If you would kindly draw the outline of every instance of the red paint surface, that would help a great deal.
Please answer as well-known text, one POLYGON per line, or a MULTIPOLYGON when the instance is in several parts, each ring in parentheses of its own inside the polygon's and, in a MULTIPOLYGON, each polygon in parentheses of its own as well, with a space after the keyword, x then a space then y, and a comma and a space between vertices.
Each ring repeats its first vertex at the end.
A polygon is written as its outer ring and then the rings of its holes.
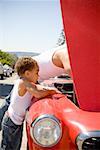
POLYGON ((74 81, 77 95, 79 104, 82 109, 90 111, 100 111, 100 60, 100 1, 98 0, 61 0, 61 4, 63 20, 67 42, 70 58, 73 76, 74 81))
POLYGON ((36 102, 30 107, 29 112, 29 116, 28 121, 30 121, 26 124, 30 127, 27 129, 28 139, 28 144, 30 148, 30 150, 69 150, 77 150, 77 148, 75 142, 76 139, 79 134, 83 132, 90 131, 100 130, 100 113, 96 112, 92 112, 84 111, 79 108, 69 100, 66 97, 66 96, 60 94, 56 94, 50 98, 45 98, 36 102), (35 144, 30 135, 30 129, 31 123, 39 116, 44 114, 49 114, 53 115, 59 119, 62 125, 63 132, 61 141, 55 146, 51 148, 44 148, 39 146, 35 144))

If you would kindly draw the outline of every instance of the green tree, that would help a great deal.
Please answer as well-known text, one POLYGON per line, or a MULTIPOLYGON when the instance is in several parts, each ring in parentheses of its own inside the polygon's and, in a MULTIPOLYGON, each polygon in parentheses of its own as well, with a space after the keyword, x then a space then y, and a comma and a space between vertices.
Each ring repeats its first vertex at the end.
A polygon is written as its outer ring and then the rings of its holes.
POLYGON ((60 35, 58 39, 57 44, 59 46, 63 45, 65 42, 65 34, 64 29, 62 29, 60 35))
POLYGON ((0 61, 3 65, 6 64, 12 67, 13 68, 17 59, 18 59, 17 56, 3 51, 1 49, 0 52, 0 61))

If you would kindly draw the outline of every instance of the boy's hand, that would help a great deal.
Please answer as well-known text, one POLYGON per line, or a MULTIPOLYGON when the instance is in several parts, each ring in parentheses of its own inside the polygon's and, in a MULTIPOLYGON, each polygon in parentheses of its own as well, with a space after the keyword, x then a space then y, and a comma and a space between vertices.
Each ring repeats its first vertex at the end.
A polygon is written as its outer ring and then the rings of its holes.
POLYGON ((62 93, 55 88, 53 87, 47 87, 37 84, 35 84, 24 79, 24 83, 26 87, 26 88, 28 91, 29 92, 35 97, 40 99, 41 98, 51 95, 59 93, 62 93))
POLYGON ((51 94, 61 93, 57 88, 53 87, 44 87, 45 90, 50 90, 51 94))

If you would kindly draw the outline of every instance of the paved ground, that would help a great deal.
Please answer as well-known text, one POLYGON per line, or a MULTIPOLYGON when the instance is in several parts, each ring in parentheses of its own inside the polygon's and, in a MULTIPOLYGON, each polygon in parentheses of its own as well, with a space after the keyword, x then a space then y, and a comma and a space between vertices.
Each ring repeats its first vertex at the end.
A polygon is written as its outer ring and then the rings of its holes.
MULTIPOLYGON (((3 102, 5 97, 8 95, 12 88, 15 80, 16 80, 17 77, 16 74, 13 74, 12 77, 6 78, 3 79, 5 80, 1 80, 0 78, 0 106, 1 106, 3 102)), ((24 127, 23 136, 21 150, 26 150, 27 140, 25 127, 25 123, 24 122, 24 127)), ((0 142, 1 140, 1 131, 0 133, 0 142)))

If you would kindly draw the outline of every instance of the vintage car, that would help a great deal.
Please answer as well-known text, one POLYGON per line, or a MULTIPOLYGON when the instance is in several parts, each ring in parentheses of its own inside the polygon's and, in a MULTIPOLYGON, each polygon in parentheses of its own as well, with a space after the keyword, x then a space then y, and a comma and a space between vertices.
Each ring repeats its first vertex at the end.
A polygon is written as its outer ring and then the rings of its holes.
POLYGON ((8 77, 12 76, 12 71, 13 69, 8 65, 6 64, 3 66, 4 70, 4 76, 8 77))
POLYGON ((0 61, 0 76, 2 80, 4 76, 4 70, 3 65, 0 61))
POLYGON ((99 93, 100 85, 100 0, 61 0, 61 9, 66 38, 69 54, 72 71, 72 79, 64 76, 60 77, 56 77, 56 78, 44 81, 43 84, 47 84, 49 86, 54 86, 58 88, 63 94, 55 94, 50 97, 47 97, 41 100, 34 102, 29 109, 27 113, 26 120, 27 124, 26 125, 27 129, 28 145, 28 150, 90 150, 100 150, 100 91, 99 93))

